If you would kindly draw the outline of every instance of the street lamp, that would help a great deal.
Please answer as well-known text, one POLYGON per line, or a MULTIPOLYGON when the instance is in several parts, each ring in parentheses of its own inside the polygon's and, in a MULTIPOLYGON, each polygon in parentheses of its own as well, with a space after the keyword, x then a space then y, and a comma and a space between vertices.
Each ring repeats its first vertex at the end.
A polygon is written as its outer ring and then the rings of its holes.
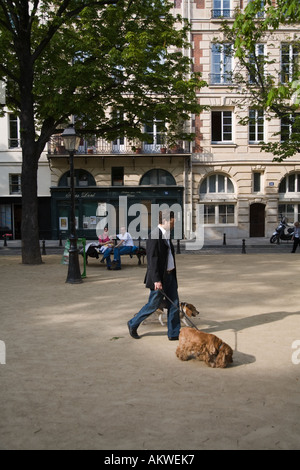
POLYGON ((80 270, 78 253, 77 240, 76 228, 75 211, 75 200, 74 169, 74 154, 78 149, 80 141, 80 137, 76 133, 72 125, 65 129, 61 136, 63 140, 65 148, 69 152, 70 158, 70 180, 71 202, 70 238, 69 263, 68 273, 66 283, 77 284, 82 283, 82 279, 80 270))

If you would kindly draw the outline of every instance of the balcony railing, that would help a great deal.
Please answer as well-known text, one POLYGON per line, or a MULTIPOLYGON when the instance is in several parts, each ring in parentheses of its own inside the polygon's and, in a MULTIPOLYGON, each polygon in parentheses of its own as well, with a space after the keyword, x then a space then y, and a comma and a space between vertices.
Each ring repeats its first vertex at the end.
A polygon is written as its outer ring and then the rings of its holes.
POLYGON ((234 10, 226 9, 214 9, 212 10, 211 11, 211 18, 214 19, 224 19, 233 18, 234 14, 234 10))
POLYGON ((233 83, 233 79, 232 72, 228 72, 226 73, 210 73, 209 76, 209 84, 212 85, 232 85, 233 83))
MULTIPOLYGON (((124 143, 119 141, 109 142, 102 139, 96 139, 91 143, 82 139, 78 150, 77 155, 94 155, 103 156, 108 155, 112 156, 117 155, 151 154, 183 154, 190 153, 190 142, 182 142, 178 147, 167 148, 162 144, 155 144, 143 143, 134 145, 124 139, 124 143)), ((63 145, 62 140, 60 136, 54 136, 48 143, 48 156, 63 156, 68 155, 68 153, 63 145)))

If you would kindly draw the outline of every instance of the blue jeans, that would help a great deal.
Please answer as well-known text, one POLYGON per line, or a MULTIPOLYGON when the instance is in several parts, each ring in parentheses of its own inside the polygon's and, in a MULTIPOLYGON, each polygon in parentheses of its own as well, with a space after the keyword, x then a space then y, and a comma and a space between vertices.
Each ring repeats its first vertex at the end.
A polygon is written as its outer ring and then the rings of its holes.
POLYGON ((128 254, 132 253, 134 251, 132 246, 122 246, 118 248, 114 248, 114 261, 116 261, 116 263, 117 267, 121 267, 121 255, 128 254))
MULTIPOLYGON (((171 299, 175 306, 167 300, 168 316, 168 337, 170 338, 178 336, 180 331, 180 326, 179 303, 177 288, 177 282, 174 273, 169 273, 163 285, 163 289, 167 296, 171 299)), ((159 307, 163 299, 163 295, 161 291, 157 290, 150 290, 150 293, 148 303, 142 307, 142 308, 129 322, 130 328, 137 329, 140 324, 150 315, 156 311, 159 307)))
POLYGON ((110 255, 113 249, 114 248, 107 248, 104 253, 103 256, 103 261, 106 261, 107 267, 111 267, 111 262, 110 255))

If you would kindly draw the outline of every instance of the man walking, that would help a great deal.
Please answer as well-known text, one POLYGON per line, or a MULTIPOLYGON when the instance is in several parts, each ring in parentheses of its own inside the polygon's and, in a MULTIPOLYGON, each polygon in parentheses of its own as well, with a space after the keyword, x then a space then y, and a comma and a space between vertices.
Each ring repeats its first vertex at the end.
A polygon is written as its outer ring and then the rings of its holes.
POLYGON ((158 309, 164 297, 163 290, 166 295, 172 302, 167 299, 168 313, 168 336, 169 340, 178 340, 180 325, 178 290, 175 259, 175 251, 172 243, 170 239, 170 233, 174 226, 174 213, 169 211, 164 211, 160 213, 159 225, 151 233, 146 245, 147 255, 147 270, 144 283, 150 290, 149 300, 142 308, 132 319, 128 321, 128 327, 130 335, 135 339, 141 338, 136 332, 141 322, 158 309))

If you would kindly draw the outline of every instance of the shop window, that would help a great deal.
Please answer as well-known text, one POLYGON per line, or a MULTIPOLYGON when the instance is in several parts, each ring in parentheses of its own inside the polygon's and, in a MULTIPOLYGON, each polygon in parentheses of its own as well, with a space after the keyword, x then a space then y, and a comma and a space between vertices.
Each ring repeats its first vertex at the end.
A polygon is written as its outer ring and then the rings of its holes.
POLYGON ((12 230, 12 219, 11 204, 0 204, 0 232, 4 233, 9 232, 12 230))

